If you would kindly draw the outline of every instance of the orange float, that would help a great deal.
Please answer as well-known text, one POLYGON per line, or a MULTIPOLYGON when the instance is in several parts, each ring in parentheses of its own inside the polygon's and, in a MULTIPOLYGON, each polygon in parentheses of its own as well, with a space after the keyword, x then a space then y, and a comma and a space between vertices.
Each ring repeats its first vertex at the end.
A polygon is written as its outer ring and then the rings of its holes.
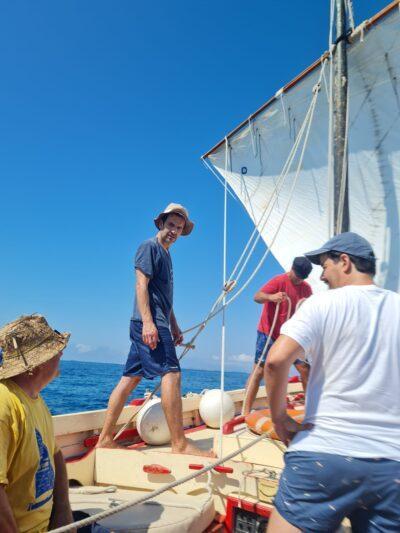
MULTIPOLYGON (((268 432, 272 430, 270 437, 276 440, 280 440, 278 436, 274 430, 269 409, 264 409, 251 412, 250 414, 245 417, 245 421, 249 429, 254 432, 260 435, 264 433, 268 432)), ((304 409, 288 409, 287 414, 298 422, 302 422, 304 418, 304 409)))

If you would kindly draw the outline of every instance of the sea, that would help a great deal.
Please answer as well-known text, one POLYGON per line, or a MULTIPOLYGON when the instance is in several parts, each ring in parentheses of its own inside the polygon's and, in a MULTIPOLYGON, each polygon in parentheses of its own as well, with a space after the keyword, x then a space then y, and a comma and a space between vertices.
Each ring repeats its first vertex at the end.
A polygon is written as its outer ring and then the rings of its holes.
MULTIPOLYGON (((41 393, 53 415, 100 409, 106 408, 110 394, 122 375, 123 365, 92 362, 86 362, 62 360, 60 366, 60 376, 50 383, 41 393)), ((197 393, 210 389, 220 388, 220 371, 182 369, 182 395, 190 392, 197 393)), ((239 372, 225 372, 225 390, 244 388, 248 374, 239 372)), ((146 391, 150 391, 160 382, 157 380, 142 380, 129 399, 142 398, 146 391)))

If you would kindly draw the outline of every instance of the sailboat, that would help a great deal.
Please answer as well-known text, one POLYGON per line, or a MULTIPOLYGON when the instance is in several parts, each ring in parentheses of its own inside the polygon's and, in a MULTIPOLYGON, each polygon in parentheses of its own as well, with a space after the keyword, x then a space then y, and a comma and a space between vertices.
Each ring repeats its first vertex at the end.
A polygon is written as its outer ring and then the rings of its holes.
MULTIPOLYGON (((366 237, 373 244, 378 260, 377 284, 398 292, 400 287, 399 235, 400 183, 400 106, 399 91, 400 59, 400 1, 396 0, 375 16, 356 27, 349 27, 351 2, 334 0, 331 5, 336 7, 336 38, 329 50, 206 153, 202 160, 224 185, 226 196, 230 190, 241 202, 256 226, 234 275, 225 277, 224 290, 205 319, 194 328, 197 336, 210 320, 225 309, 247 285, 254 272, 243 283, 239 279, 256 242, 261 238, 284 269, 289 270, 293 256, 318 247, 333 234, 350 228, 366 237)), ((202 395, 183 397, 184 424, 188 436, 207 449, 212 445, 219 453, 218 460, 171 454, 168 444, 154 446, 142 441, 137 414, 148 401, 140 399, 125 407, 118 423, 119 442, 127 444, 126 449, 94 449, 106 412, 97 411, 55 416, 54 424, 57 441, 67 461, 71 501, 77 524, 54 530, 61 533, 77 526, 98 532, 123 531, 262 531, 267 523, 283 462, 284 446, 269 433, 258 435, 251 432, 240 415, 244 397, 244 390, 227 391, 234 405, 235 416, 215 429, 204 424, 199 412, 202 395)), ((288 403, 293 410, 303 409, 304 399, 300 382, 288 383, 288 403)), ((255 407, 266 407, 267 401, 264 391, 259 391, 255 407)), ((320 290, 319 273, 315 272, 312 282, 316 290, 320 290)), ((341 531, 352 531, 345 521, 341 531)))

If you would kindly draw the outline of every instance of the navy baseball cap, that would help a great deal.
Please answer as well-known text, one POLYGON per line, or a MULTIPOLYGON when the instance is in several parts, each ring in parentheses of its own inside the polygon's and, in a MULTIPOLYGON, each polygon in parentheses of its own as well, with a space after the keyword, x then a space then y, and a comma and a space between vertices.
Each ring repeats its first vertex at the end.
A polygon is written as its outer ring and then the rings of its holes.
POLYGON ((306 253, 305 256, 309 258, 312 263, 320 265, 320 261, 319 259, 322 254, 329 252, 334 252, 345 253, 357 257, 372 260, 376 259, 372 248, 370 244, 367 240, 356 233, 352 232, 344 232, 333 237, 329 240, 319 249, 306 253))
POLYGON ((312 269, 312 264, 310 260, 303 256, 300 256, 295 258, 292 265, 292 269, 298 278, 305 279, 308 277, 312 269))

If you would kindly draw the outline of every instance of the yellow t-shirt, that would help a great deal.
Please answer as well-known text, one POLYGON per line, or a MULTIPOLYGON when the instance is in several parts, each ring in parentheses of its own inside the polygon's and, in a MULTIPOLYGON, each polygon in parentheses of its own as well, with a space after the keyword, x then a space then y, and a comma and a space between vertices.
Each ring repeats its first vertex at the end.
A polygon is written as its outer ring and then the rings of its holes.
POLYGON ((16 384, 11 380, 0 381, 0 484, 5 484, 4 488, 15 517, 20 532, 40 532, 47 531, 52 508, 55 473, 54 462, 54 455, 56 448, 51 416, 44 401, 40 396, 36 399, 32 399, 16 384))

